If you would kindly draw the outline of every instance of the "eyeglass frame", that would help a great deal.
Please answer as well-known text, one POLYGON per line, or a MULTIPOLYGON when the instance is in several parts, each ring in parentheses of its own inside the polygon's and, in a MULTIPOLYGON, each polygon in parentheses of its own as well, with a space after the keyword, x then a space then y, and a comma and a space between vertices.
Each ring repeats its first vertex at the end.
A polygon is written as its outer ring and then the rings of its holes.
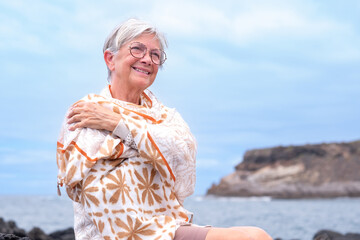
MULTIPOLYGON (((148 49, 145 44, 144 44, 140 42, 133 42, 128 46, 130 54, 135 58, 140 59, 142 58, 147 54, 148 50, 148 49), (131 50, 132 50, 131 46, 135 43, 142 44, 145 48, 145 52, 144 50, 143 55, 142 57, 138 57, 134 56, 131 50)), ((164 57, 162 62, 159 63, 161 64, 158 64, 154 62, 151 53, 150 56, 150 58, 152 62, 156 65, 160 66, 164 64, 164 63, 167 59, 167 57, 165 51, 164 51, 160 49, 152 49, 151 51, 150 49, 150 54, 153 50, 158 50, 162 53, 164 57)))

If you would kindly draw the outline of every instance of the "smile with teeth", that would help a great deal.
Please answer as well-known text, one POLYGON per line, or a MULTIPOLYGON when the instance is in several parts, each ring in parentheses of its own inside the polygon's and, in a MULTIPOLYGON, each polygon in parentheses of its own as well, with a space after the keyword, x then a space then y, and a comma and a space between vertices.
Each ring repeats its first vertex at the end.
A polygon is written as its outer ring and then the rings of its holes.
POLYGON ((137 71, 145 74, 150 75, 150 72, 144 70, 134 67, 132 67, 133 69, 137 71))

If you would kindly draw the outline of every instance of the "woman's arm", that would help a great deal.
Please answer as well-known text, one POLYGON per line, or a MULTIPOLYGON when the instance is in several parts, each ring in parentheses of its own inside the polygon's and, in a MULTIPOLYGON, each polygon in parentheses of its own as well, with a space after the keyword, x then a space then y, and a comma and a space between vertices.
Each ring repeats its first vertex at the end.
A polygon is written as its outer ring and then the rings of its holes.
POLYGON ((69 130, 73 131, 78 128, 90 128, 98 130, 106 130, 112 132, 116 136, 123 140, 124 144, 134 149, 137 149, 136 144, 133 139, 129 129, 127 127, 121 120, 122 118, 120 113, 114 112, 107 108, 102 106, 99 104, 91 102, 80 102, 73 105, 70 109, 70 111, 67 117, 68 119, 67 123, 71 125, 69 130))

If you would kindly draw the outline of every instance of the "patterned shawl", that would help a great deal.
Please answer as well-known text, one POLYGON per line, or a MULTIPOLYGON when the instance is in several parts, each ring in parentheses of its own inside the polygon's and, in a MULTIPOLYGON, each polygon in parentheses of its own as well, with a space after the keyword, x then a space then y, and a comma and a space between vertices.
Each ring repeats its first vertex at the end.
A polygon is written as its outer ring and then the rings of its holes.
POLYGON ((193 193, 195 182, 195 166, 196 142, 187 125, 176 110, 168 108, 161 104, 150 91, 146 90, 141 96, 141 105, 137 105, 115 99, 111 97, 110 87, 106 87, 100 95, 90 94, 79 101, 98 103, 122 115, 122 121, 129 129, 137 146, 137 150, 126 146, 120 138, 107 131, 103 131, 86 128, 69 131, 69 125, 64 121, 57 146, 58 184, 61 186, 65 185, 68 195, 73 201, 81 203, 104 239, 173 239, 177 227, 188 222, 188 211, 182 207, 183 200, 193 193))

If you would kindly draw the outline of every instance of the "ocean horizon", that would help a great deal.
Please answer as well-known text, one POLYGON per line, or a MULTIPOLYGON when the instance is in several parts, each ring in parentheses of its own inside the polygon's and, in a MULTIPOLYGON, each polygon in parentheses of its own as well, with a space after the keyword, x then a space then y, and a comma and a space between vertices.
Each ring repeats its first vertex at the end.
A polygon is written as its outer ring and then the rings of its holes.
MULTIPOLYGON (((194 213, 194 223, 200 225, 211 225, 215 227, 224 227, 249 225, 256 226, 263 228, 274 238, 307 240, 313 238, 314 234, 320 230, 326 229, 336 231, 343 234, 351 232, 356 233, 360 233, 360 198, 309 199, 273 199, 269 197, 251 197, 247 198, 235 197, 193 196, 185 200, 184 206, 190 211, 194 213)), ((6 221, 12 220, 16 222, 17 226, 28 231, 35 227, 39 227, 47 233, 65 229, 69 227, 73 227, 73 212, 71 200, 65 195, 60 196, 52 195, 0 195, 0 216, 6 221)))

